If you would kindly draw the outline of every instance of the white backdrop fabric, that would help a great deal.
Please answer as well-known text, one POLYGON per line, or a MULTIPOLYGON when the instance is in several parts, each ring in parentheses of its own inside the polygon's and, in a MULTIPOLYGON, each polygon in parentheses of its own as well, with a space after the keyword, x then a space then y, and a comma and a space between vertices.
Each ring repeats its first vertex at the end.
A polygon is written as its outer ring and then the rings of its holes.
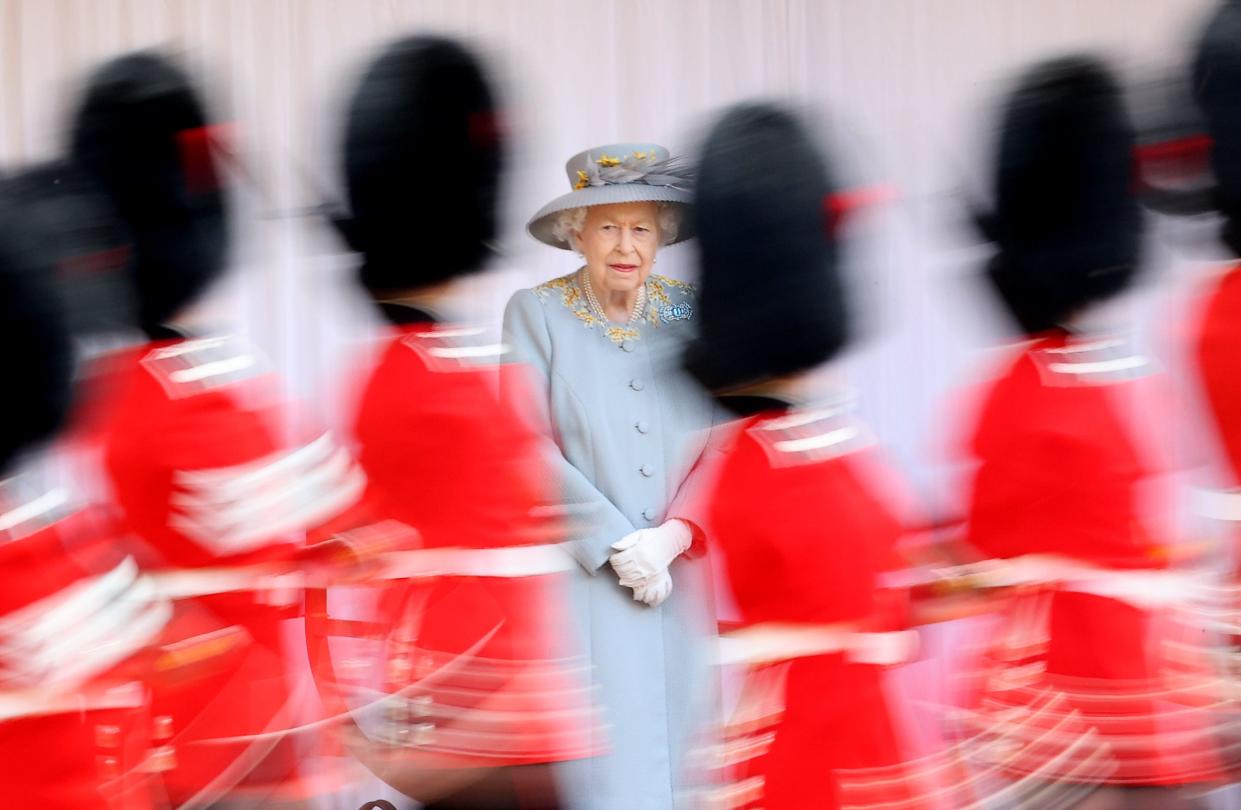
MULTIPOLYGON (((866 416, 923 490, 942 490, 940 475, 948 394, 980 364, 976 351, 993 343, 1001 324, 972 283, 981 253, 966 228, 961 189, 982 188, 996 96, 1031 59, 1090 48, 1110 57, 1131 77, 1183 57, 1188 37, 1199 27, 1211 0, 158 0, 0 0, 0 171, 60 153, 79 78, 97 61, 136 47, 175 48, 208 82, 214 107, 237 125, 235 143, 250 176, 237 179, 234 265, 205 308, 204 318, 246 332, 285 374, 291 388, 335 421, 342 406, 332 395, 374 319, 347 281, 351 262, 319 218, 298 214, 335 193, 342 103, 366 57, 385 40, 414 31, 466 35, 491 55, 511 101, 514 142, 505 231, 493 272, 468 285, 463 308, 474 319, 495 322, 511 291, 574 269, 575 256, 536 244, 522 229, 530 213, 567 188, 562 162, 581 149, 608 142, 654 140, 680 153, 692 150, 711 114, 731 102, 760 96, 804 104, 830 141, 848 181, 890 186, 897 196, 854 223, 849 263, 866 333, 848 362, 866 416)), ((1185 277, 1159 242, 1149 260, 1160 297, 1185 277)), ((692 277, 693 243, 661 254, 660 271, 692 277)))
MULTIPOLYGON (((853 223, 849 266, 865 332, 845 366, 861 397, 861 410, 925 498, 936 509, 952 508, 955 481, 944 453, 962 416, 951 392, 974 377, 1003 324, 972 282, 984 253, 969 233, 962 190, 984 188, 995 100, 1018 68, 1034 59, 1089 48, 1111 57, 1129 78, 1181 59, 1211 0, 0 0, 0 172, 60 153, 79 78, 99 60, 139 47, 175 48, 207 81, 213 106, 237 125, 234 145, 248 171, 236 180, 236 237, 231 271, 200 314, 213 324, 243 331, 269 356, 316 417, 336 424, 349 407, 339 392, 375 319, 348 281, 352 262, 320 219, 299 213, 336 193, 341 104, 371 50, 393 37, 417 31, 466 35, 491 55, 510 101, 514 142, 504 233, 492 273, 466 284, 462 311, 494 326, 511 291, 573 270, 575 256, 537 244, 522 229, 530 213, 567 188, 562 163, 579 150, 608 142, 655 141, 682 153, 692 150, 710 114, 735 101, 766 96, 804 105, 829 140, 848 181, 891 187, 893 198, 853 223)), ((1207 227, 1153 222, 1147 287, 1121 308, 1138 317, 1141 338, 1176 368, 1173 323, 1210 250, 1181 250, 1207 227)), ((693 243, 661 252, 660 272, 692 278, 693 243)), ((420 240, 438 238, 412 230, 413 256, 420 240)))

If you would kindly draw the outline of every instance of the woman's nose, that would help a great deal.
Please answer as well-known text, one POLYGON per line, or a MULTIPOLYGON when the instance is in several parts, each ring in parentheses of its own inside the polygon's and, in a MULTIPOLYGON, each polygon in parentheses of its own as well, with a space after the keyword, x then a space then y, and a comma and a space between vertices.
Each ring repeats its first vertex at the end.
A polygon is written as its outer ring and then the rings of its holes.
POLYGON ((619 245, 618 244, 619 249, 622 253, 627 254, 631 252, 633 248, 633 238, 629 229, 625 228, 621 230, 619 245))

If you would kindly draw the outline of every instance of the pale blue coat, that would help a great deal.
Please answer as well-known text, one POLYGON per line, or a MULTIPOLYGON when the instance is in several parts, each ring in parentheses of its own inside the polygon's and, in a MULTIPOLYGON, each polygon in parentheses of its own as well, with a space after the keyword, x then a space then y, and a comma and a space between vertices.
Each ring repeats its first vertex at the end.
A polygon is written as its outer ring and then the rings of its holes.
POLYGON ((539 373, 556 448, 555 463, 563 478, 565 499, 575 517, 572 547, 584 573, 573 578, 573 609, 588 646, 606 722, 608 754, 563 768, 563 782, 571 807, 595 810, 660 810, 690 807, 696 777, 686 765, 685 755, 711 717, 716 691, 707 652, 713 634, 709 576, 705 560, 681 557, 670 567, 674 591, 664 604, 654 609, 632 600, 632 590, 620 586, 608 562, 611 544, 637 528, 660 526, 667 516, 694 517, 673 506, 705 445, 713 411, 712 402, 680 368, 680 352, 693 327, 694 294, 691 286, 653 273, 647 280, 648 306, 645 318, 635 327, 603 323, 592 315, 574 274, 516 293, 506 307, 503 330, 514 357, 539 373))

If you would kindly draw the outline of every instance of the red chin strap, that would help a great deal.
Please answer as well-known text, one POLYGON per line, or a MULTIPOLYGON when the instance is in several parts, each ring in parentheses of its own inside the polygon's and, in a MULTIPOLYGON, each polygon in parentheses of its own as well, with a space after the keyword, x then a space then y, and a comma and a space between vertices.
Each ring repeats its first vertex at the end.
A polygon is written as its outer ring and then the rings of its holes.
POLYGON ((70 256, 62 260, 57 266, 57 271, 62 280, 71 281, 90 276, 109 275, 119 272, 127 266, 131 258, 131 245, 125 244, 110 248, 70 256))
POLYGON ((229 123, 221 123, 184 130, 177 133, 177 139, 187 190, 193 194, 209 193, 217 190, 222 186, 213 156, 216 150, 225 155, 231 155, 228 145, 233 139, 234 126, 229 123))
POLYGON ((895 187, 884 185, 872 185, 855 187, 834 192, 826 196, 823 201, 826 231, 831 236, 837 236, 851 217, 861 210, 884 203, 889 202, 899 196, 895 187))
POLYGON ((507 130, 506 123, 502 114, 498 109, 485 112, 473 113, 468 118, 468 130, 470 142, 477 148, 484 149, 493 148, 501 142, 507 130))
POLYGON ((1153 170, 1182 175, 1201 173, 1207 166, 1213 145, 1213 139, 1205 133, 1193 134, 1137 146, 1134 150, 1134 158, 1139 171, 1144 172, 1153 170))

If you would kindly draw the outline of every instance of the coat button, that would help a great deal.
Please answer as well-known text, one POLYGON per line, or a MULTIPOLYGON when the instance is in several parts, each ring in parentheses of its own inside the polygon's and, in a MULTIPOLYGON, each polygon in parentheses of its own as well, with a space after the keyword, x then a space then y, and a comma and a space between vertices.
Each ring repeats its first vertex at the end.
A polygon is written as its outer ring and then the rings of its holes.
POLYGON ((169 745, 162 745, 151 750, 148 754, 144 769, 151 772, 163 773, 175 769, 177 764, 176 753, 174 747, 169 745))
POLYGON ((635 345, 633 341, 629 340, 624 340, 621 344, 622 350, 626 352, 630 352, 634 351, 635 345))
POLYGON ((654 469, 650 464, 645 464, 641 466, 639 472, 645 477, 651 477, 654 473, 654 469))
POLYGON ((173 735, 173 718, 169 715, 160 715, 153 718, 151 735, 152 739, 158 742, 164 742, 170 739, 173 735))
POLYGON ((657 513, 655 509, 648 507, 642 511, 642 516, 645 520, 650 521, 654 520, 657 513))
POLYGON ((106 725, 95 725, 95 743, 98 748, 107 749, 116 749, 120 748, 121 740, 121 729, 119 725, 106 724, 106 725))
POLYGON ((116 756, 106 755, 101 755, 96 758, 98 767, 99 774, 106 779, 114 779, 120 776, 120 767, 119 760, 116 756))
POLYGON ((639 378, 633 378, 629 383, 630 388, 635 391, 640 391, 644 389, 645 385, 644 381, 639 378))
POLYGON ((645 420, 638 420, 634 426, 637 431, 642 434, 648 433, 649 429, 649 423, 645 420))

